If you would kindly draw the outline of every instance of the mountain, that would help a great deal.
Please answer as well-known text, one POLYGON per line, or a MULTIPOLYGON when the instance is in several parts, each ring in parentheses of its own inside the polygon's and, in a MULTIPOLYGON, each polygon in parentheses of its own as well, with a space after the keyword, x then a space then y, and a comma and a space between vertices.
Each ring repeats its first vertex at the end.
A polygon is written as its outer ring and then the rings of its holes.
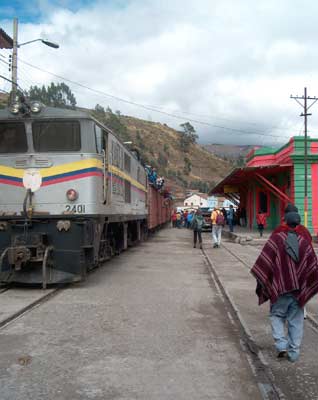
POLYGON ((252 149, 256 146, 244 145, 234 145, 212 144, 206 144, 208 145, 204 145, 204 148, 214 155, 217 156, 234 163, 240 165, 243 163, 245 155, 252 149))

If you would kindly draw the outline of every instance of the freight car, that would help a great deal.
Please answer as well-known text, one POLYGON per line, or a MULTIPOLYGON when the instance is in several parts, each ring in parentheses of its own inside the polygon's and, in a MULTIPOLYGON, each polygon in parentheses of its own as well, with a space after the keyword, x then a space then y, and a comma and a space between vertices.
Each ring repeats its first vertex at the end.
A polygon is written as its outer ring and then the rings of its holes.
POLYGON ((148 184, 144 168, 136 155, 128 150, 115 133, 93 118, 88 112, 75 110, 44 107, 38 102, 28 103, 24 101, 12 104, 10 108, 0 111, 0 281, 41 284, 72 282, 82 280, 88 271, 131 245, 143 239, 149 229, 153 229, 170 218, 170 207, 161 194, 148 184), (160 207, 156 211, 151 207, 160 207))

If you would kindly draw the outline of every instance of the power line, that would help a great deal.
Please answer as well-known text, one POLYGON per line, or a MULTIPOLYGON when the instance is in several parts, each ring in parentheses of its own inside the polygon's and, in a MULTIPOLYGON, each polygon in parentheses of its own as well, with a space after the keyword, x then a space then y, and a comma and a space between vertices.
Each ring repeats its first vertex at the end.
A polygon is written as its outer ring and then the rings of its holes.
MULTIPOLYGON (((111 99, 128 104, 144 109, 148 111, 152 111, 158 113, 171 117, 184 121, 186 119, 179 115, 161 110, 156 109, 155 107, 149 106, 122 98, 105 92, 97 89, 94 89, 88 86, 78 82, 69 79, 60 75, 53 73, 42 68, 36 66, 26 61, 20 59, 18 60, 30 67, 51 75, 62 80, 90 91, 111 99)), ((207 126, 215 128, 220 129, 231 131, 229 134, 232 132, 238 135, 246 135, 261 136, 279 138, 283 137, 280 135, 276 135, 268 133, 256 132, 235 128, 232 128, 221 125, 214 124, 196 119, 191 118, 187 118, 188 121, 207 126)))

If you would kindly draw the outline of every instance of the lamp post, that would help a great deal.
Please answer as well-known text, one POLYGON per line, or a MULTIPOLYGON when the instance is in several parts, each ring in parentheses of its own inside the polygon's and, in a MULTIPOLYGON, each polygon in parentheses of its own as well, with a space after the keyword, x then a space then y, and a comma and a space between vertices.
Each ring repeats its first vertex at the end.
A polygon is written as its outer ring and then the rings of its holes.
POLYGON ((38 41, 40 41, 44 44, 48 46, 56 49, 59 48, 59 45, 53 42, 46 40, 40 38, 29 41, 22 43, 18 44, 18 19, 14 17, 13 24, 13 41, 12 62, 12 98, 14 99, 16 95, 17 91, 17 58, 18 48, 24 45, 38 41))

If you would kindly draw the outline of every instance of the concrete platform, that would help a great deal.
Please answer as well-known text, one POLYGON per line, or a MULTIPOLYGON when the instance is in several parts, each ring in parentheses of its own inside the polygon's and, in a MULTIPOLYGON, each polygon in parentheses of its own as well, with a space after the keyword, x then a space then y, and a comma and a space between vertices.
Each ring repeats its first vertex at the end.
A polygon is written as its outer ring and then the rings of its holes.
POLYGON ((209 274, 207 262, 201 251, 192 247, 191 232, 186 230, 167 229, 160 232, 151 240, 122 254, 88 276, 87 281, 64 290, 43 304, 2 329, 0 341, 0 370, 1 400, 70 400, 84 399, 159 400, 257 400, 262 398, 256 379, 247 358, 247 351, 242 345, 240 333, 226 311, 224 303, 209 274))
POLYGON ((258 231, 254 229, 250 229, 245 227, 234 226, 234 231, 230 232, 227 225, 223 230, 223 237, 224 237, 235 243, 240 243, 238 244, 246 245, 259 246, 264 245, 271 233, 269 230, 265 230, 261 238, 258 231))

